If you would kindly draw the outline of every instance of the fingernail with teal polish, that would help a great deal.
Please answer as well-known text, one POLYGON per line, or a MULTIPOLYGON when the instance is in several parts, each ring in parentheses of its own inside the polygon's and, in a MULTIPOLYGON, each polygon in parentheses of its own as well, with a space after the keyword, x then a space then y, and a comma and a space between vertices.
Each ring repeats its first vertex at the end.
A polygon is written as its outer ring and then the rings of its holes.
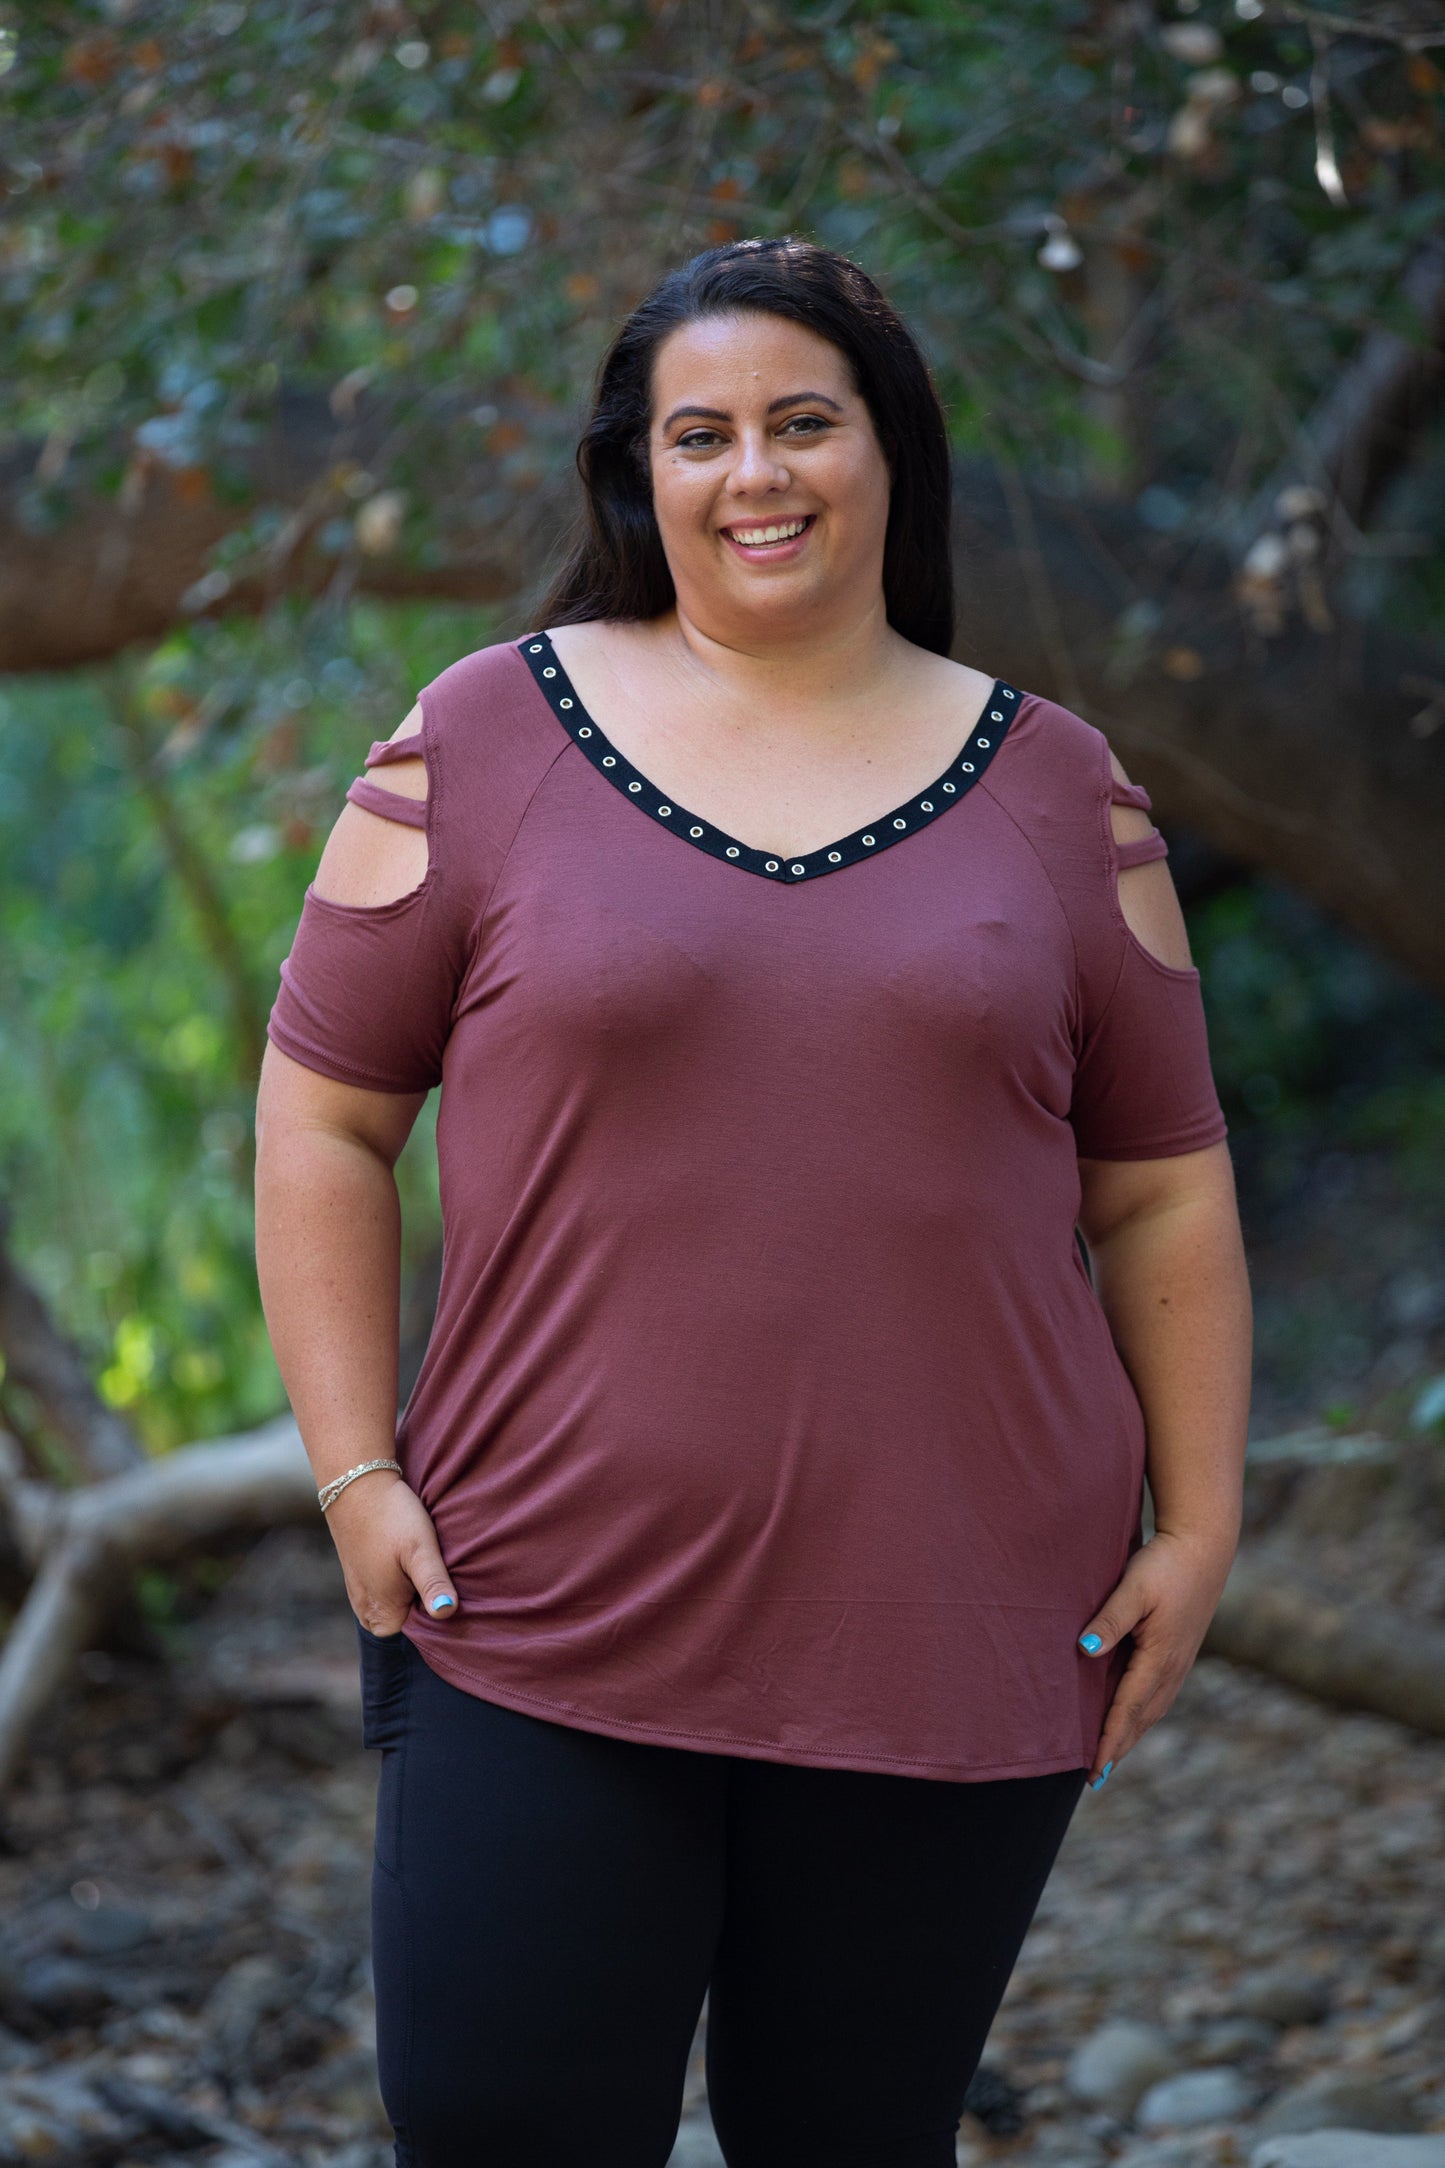
POLYGON ((1102 1638, 1097 1634, 1091 1632, 1080 1637, 1080 1645, 1090 1653, 1096 1652, 1102 1645, 1102 1638))
POLYGON ((455 1604, 455 1598, 449 1594, 443 1593, 432 1598, 432 1612, 438 1612, 452 1608, 455 1604))
POLYGON ((1113 1766, 1112 1760, 1105 1764, 1104 1768, 1097 1780, 1095 1780, 1091 1788, 1100 1789, 1104 1785, 1113 1766))

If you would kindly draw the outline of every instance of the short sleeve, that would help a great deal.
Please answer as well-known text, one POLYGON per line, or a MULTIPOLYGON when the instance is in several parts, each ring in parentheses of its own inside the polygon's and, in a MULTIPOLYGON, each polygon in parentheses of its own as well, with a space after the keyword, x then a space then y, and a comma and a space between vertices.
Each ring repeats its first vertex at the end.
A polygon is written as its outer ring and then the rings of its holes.
POLYGON ((439 847, 439 780, 434 746, 424 725, 423 732, 396 745, 372 746, 367 765, 420 752, 428 767, 428 796, 424 804, 354 782, 347 795, 352 801, 389 817, 427 828, 429 851, 427 872, 419 886, 397 900, 374 906, 353 906, 330 901, 308 886, 292 949, 280 968, 280 988, 268 1022, 268 1036, 285 1055, 337 1081, 385 1092, 425 1092, 441 1082, 443 1059, 466 959, 448 853, 439 847))
POLYGON ((375 1090, 406 1093, 430 1090, 441 1081, 443 1052, 450 1029, 458 982, 435 903, 437 885, 430 870, 422 887, 395 902, 373 907, 344 906, 322 898, 308 887, 292 949, 280 968, 280 989, 268 1023, 268 1037, 290 1058, 335 1080, 375 1090))
POLYGON ((1075 1072, 1071 1116, 1080 1157, 1129 1160, 1172 1156, 1205 1148, 1224 1139, 1228 1131, 1211 1072, 1200 976, 1197 968, 1181 969, 1161 964, 1127 932, 1113 989, 1097 1019, 1088 1021, 1075 1072))

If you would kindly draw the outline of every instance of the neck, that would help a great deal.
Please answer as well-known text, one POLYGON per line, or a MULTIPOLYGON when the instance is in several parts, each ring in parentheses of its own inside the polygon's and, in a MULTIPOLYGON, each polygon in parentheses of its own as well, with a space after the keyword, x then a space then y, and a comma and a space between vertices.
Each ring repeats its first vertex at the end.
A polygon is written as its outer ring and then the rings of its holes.
POLYGON ((781 625, 697 619, 680 602, 654 626, 656 635, 684 672, 746 699, 801 706, 866 694, 896 659, 898 637, 888 623, 882 591, 878 590, 872 604, 847 615, 811 613, 800 623, 781 625))

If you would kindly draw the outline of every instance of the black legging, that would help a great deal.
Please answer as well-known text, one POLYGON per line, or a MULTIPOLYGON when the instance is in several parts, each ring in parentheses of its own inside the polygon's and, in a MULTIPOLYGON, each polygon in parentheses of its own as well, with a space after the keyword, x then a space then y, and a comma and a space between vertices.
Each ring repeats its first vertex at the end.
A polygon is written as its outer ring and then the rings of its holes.
POLYGON ((372 1912, 380 2081, 401 2168, 661 2168, 675 2141, 691 2040, 707 1993, 707 2092, 728 2168, 951 2168, 964 2096, 1088 1771, 965 1783, 781 1764, 615 1739, 499 1707, 444 1682, 404 1636, 376 1637, 360 1629, 367 1744, 382 1746, 372 1912))

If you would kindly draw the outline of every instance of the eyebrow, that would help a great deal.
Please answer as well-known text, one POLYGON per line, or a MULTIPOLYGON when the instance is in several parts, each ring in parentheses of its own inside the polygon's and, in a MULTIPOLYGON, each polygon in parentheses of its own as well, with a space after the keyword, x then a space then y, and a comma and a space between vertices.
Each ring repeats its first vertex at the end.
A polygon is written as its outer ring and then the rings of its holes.
MULTIPOLYGON (((802 391, 777 398, 768 405, 766 412, 770 415, 785 407, 800 403, 821 404, 836 413, 842 413, 843 409, 839 403, 827 395, 817 391, 802 391)), ((729 421, 732 417, 724 411, 697 405, 684 405, 676 408, 668 415, 662 426, 665 431, 677 420, 684 417, 693 417, 729 421)))

